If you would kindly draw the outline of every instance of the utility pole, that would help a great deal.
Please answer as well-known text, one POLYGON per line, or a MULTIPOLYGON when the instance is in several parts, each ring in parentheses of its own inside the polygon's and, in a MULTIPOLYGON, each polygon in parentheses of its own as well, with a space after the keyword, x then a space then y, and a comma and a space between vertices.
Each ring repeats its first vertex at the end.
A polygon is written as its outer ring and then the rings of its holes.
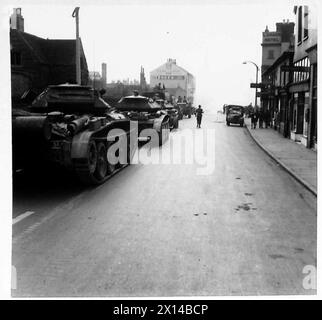
POLYGON ((243 64, 251 63, 252 64, 256 67, 256 85, 255 96, 254 103, 255 103, 254 107, 256 110, 257 104, 257 94, 258 76, 259 68, 257 64, 255 62, 251 61, 244 61, 243 64))
POLYGON ((81 85, 81 75, 80 56, 80 48, 79 29, 79 11, 80 7, 76 7, 73 12, 72 17, 76 18, 76 59, 76 83, 79 85, 81 85))

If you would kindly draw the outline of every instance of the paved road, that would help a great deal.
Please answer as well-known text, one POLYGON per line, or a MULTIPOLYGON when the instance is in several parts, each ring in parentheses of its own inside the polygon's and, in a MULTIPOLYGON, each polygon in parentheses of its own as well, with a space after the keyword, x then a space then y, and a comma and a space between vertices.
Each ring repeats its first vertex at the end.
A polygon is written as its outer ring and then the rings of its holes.
MULTIPOLYGON (((202 128, 215 128, 215 171, 209 175, 196 175, 197 164, 155 165, 131 165, 103 185, 93 189, 85 189, 70 182, 44 182, 44 177, 27 183, 22 177, 16 185, 14 192, 13 261, 17 273, 17 289, 12 291, 14 296, 154 296, 300 294, 314 294, 315 290, 304 290, 302 283, 304 276, 302 272, 304 265, 316 265, 316 199, 271 160, 249 137, 245 128, 228 127, 215 116, 206 115, 202 128), (25 218, 19 221, 19 217, 26 212, 25 218)), ((170 135, 179 135, 184 128, 195 128, 195 118, 182 120, 179 131, 174 131, 170 135)), ((170 151, 168 142, 163 149, 170 151)))

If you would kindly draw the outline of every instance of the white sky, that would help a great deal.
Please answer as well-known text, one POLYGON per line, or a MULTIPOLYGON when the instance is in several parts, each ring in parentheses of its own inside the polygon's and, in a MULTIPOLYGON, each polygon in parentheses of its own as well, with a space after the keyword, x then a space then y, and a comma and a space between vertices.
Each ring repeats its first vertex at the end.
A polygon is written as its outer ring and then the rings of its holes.
MULTIPOLYGON (((249 82, 255 82, 255 67, 251 65, 242 65, 243 60, 251 60, 261 65, 261 38, 266 26, 275 31, 275 23, 287 19, 293 22, 293 3, 289 1, 273 1, 269 2, 237 1, 224 2, 220 1, 188 2, 184 5, 177 1, 175 5, 156 2, 152 5, 144 1, 122 4, 112 1, 105 1, 105 6, 94 0, 92 5, 80 4, 80 31, 89 69, 101 71, 101 62, 107 62, 107 80, 138 79, 141 65, 145 68, 146 77, 149 82, 149 72, 163 63, 169 58, 175 58, 178 64, 196 76, 196 103, 210 109, 220 108, 225 103, 247 104, 254 101, 254 89, 250 89, 249 82)), ((20 4, 25 22, 25 32, 46 38, 75 38, 75 19, 71 17, 75 5, 67 0, 67 5, 59 5, 49 2, 45 5, 20 4)), ((8 6, 8 19, 12 10, 12 6, 8 6)))

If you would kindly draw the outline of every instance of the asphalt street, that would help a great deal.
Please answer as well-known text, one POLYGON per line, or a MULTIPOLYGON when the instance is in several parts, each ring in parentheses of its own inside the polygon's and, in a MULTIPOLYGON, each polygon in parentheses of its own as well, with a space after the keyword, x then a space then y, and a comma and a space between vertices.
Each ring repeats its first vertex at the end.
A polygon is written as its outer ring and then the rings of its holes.
MULTIPOLYGON (((22 175, 14 180, 13 227, 13 253, 12 262, 17 274, 16 289, 12 289, 13 296, 187 296, 301 294, 314 294, 316 291, 303 288, 303 268, 307 265, 316 265, 316 198, 284 171, 255 144, 245 129, 237 126, 227 127, 219 116, 205 114, 201 129, 196 129, 196 118, 181 120, 179 129, 171 132, 171 136, 178 135, 184 129, 190 128, 194 130, 214 129, 215 154, 211 159, 215 165, 213 172, 207 175, 197 175, 198 164, 140 164, 128 166, 101 186, 94 188, 86 188, 78 185, 68 175, 63 178, 50 174, 32 178, 22 175)), ((164 152, 171 152, 170 143, 166 142, 163 148, 164 152)))

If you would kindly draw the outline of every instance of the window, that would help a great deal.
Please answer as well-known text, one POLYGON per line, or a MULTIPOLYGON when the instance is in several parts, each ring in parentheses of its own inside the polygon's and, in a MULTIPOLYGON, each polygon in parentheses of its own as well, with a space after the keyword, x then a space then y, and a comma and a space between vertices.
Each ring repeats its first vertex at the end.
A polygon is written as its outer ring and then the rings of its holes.
POLYGON ((309 73, 310 63, 308 57, 306 57, 295 63, 294 64, 295 67, 300 67, 304 68, 300 71, 295 71, 294 74, 294 82, 298 82, 307 80, 309 77, 310 71, 309 73))
POLYGON ((11 51, 11 64, 14 65, 20 66, 21 64, 21 52, 13 51, 11 51))
POLYGON ((268 53, 268 59, 274 59, 274 50, 269 50, 268 53))
POLYGON ((299 44, 302 40, 302 6, 300 6, 298 12, 298 29, 297 31, 298 35, 298 39, 297 40, 299 44))
POLYGON ((308 38, 308 6, 304 6, 304 29, 303 33, 304 31, 303 37, 304 39, 308 38))

